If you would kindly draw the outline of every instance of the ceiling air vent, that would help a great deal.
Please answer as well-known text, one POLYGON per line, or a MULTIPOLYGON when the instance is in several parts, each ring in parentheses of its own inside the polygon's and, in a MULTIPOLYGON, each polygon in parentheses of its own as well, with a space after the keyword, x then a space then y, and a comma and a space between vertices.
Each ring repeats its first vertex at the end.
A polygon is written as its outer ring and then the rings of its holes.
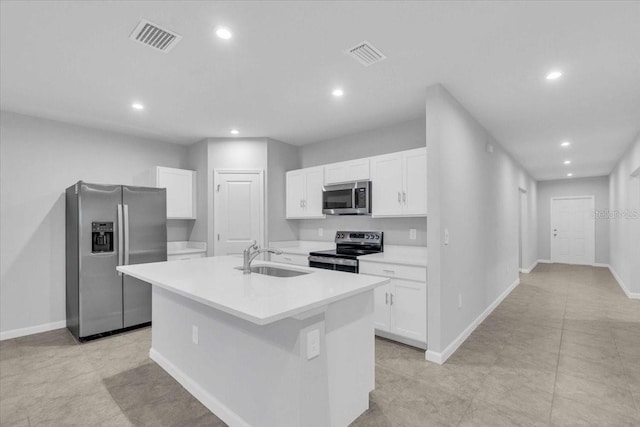
POLYGON ((387 57, 382 53, 370 43, 368 41, 364 41, 360 43, 347 50, 347 53, 359 62, 366 67, 370 66, 383 60, 387 57))
POLYGON ((172 49, 182 38, 182 36, 172 31, 162 28, 148 20, 142 19, 138 24, 131 34, 129 38, 136 42, 166 53, 172 49))

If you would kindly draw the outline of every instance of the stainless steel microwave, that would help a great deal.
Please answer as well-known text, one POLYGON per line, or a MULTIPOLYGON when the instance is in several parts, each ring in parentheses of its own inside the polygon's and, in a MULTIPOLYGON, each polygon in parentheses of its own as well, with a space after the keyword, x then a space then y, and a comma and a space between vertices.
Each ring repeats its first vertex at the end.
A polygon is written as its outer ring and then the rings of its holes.
POLYGON ((344 184, 332 185, 323 187, 323 197, 322 199, 323 213, 331 215, 371 215, 371 181, 362 181, 344 184))

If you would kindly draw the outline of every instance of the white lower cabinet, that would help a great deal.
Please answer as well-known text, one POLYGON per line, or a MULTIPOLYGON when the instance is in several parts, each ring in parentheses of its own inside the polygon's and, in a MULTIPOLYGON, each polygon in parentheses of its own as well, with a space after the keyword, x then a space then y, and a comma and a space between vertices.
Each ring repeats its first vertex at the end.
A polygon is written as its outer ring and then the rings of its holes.
MULTIPOLYGON (((390 284, 376 288, 374 292, 374 325, 377 333, 391 339, 397 337, 399 341, 409 344, 426 346, 427 336, 427 292, 426 281, 408 280, 402 274, 407 267, 388 264, 374 263, 366 263, 361 260, 359 273, 382 276, 390 278, 390 284)), ((417 267, 408 267, 412 269, 419 269, 425 271, 426 276, 426 269, 417 267)))
POLYGON ((308 259, 308 255, 283 253, 279 255, 275 254, 271 254, 270 261, 288 264, 303 266, 309 266, 308 259))

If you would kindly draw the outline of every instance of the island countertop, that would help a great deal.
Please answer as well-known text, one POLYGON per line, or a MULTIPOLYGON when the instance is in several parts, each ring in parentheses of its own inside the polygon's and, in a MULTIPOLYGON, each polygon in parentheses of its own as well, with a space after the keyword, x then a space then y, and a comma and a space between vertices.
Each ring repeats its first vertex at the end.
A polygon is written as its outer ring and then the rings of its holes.
POLYGON ((176 261, 120 266, 116 267, 118 271, 235 316, 259 325, 264 325, 309 311, 369 290, 389 282, 387 278, 303 267, 294 267, 290 265, 256 260, 252 265, 271 265, 291 270, 306 271, 311 273, 294 277, 275 277, 254 273, 246 275, 234 268, 242 265, 242 258, 235 256, 220 256, 176 261))

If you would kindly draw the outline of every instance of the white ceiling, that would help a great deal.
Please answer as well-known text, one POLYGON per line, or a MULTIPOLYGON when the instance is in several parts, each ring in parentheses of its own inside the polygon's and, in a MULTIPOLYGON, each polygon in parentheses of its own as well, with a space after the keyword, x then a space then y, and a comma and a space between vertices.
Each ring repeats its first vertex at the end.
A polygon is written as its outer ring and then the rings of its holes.
POLYGON ((300 145, 423 116, 425 87, 442 82, 536 179, 563 178, 570 169, 577 176, 607 175, 640 129, 640 2, 278 2, 132 1, 120 2, 2 1, 1 6, 1 109, 187 144, 212 136, 225 136, 236 126, 243 136, 265 136, 300 145), (185 38, 166 55, 133 42, 127 37, 142 17, 181 34, 185 38), (387 55, 387 60, 367 68, 345 55, 343 51, 366 38, 387 55), (235 36, 227 42, 214 37, 214 29, 219 25, 229 26, 235 36), (544 74, 557 67, 565 73, 559 81, 547 82, 544 74), (329 92, 338 85, 345 89, 344 98, 333 98, 329 92), (137 113, 129 107, 133 101, 143 102, 147 109, 137 113), (570 150, 560 150, 559 143, 568 138, 573 144, 570 150), (565 157, 574 161, 570 167, 561 165, 565 157))

